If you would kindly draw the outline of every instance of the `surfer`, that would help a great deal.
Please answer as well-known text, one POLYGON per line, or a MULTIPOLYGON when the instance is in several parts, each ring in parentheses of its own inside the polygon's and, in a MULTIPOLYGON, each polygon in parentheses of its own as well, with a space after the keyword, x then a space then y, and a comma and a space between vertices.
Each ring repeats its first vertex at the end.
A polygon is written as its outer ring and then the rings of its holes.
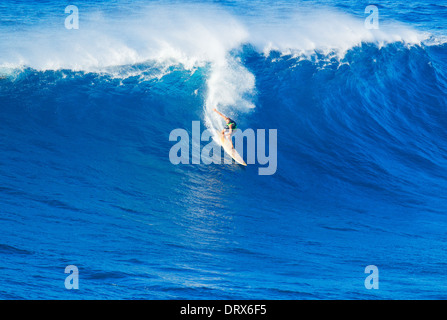
POLYGON ((226 126, 225 127, 222 131, 221 134, 229 140, 231 144, 231 146, 234 150, 234 148, 231 137, 234 132, 237 128, 237 126, 236 122, 228 117, 227 117, 218 111, 214 108, 213 110, 217 113, 223 118, 224 118, 226 122, 226 126))

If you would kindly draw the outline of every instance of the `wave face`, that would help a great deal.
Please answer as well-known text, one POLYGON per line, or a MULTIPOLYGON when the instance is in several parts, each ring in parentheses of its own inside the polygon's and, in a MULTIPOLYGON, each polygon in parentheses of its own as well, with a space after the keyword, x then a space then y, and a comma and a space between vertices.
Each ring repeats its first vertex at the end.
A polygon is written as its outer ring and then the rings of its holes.
POLYGON ((364 8, 353 2, 306 2, 286 1, 273 5, 255 1, 247 3, 237 1, 220 4, 192 1, 181 4, 174 2, 78 2, 80 30, 65 30, 65 7, 50 1, 40 5, 17 1, 0 4, 0 183, 2 282, 0 297, 7 299, 334 299, 417 299, 446 297, 439 279, 444 274, 447 176, 447 78, 446 7, 422 2, 380 6, 380 29, 371 30, 364 28, 364 8), (277 172, 270 176, 258 176, 259 163, 243 168, 236 165, 173 165, 169 160, 169 132, 180 127, 192 134, 192 121, 201 121, 203 129, 223 129, 223 123, 212 111, 215 107, 236 120, 240 128, 277 129, 277 172), (376 264, 385 279, 379 290, 366 290, 364 268, 376 264), (80 274, 80 290, 64 289, 64 267, 76 264, 80 274))

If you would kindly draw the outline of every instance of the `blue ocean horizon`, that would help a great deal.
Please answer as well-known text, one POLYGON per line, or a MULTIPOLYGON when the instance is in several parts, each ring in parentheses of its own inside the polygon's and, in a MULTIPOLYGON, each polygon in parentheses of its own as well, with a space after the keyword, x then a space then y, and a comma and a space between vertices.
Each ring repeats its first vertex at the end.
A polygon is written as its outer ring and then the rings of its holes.
POLYGON ((0 2, 0 299, 91 299, 169 299, 264 299, 273 300, 446 299, 447 231, 447 3, 443 1, 401 1, 370 3, 366 1, 128 1, 77 1, 73 2, 8 0, 0 2), (259 169, 267 165, 257 162, 246 167, 235 164, 173 164, 168 154, 176 142, 169 139, 171 131, 179 128, 192 135, 192 121, 200 121, 201 129, 222 130, 224 123, 212 110, 216 108, 236 121, 240 130, 277 130, 277 145, 268 149, 278 162, 274 174, 260 176, 259 169), (67 288, 66 266, 77 267, 79 288, 67 288), (367 267, 376 266, 378 288, 370 288, 367 267), (70 4, 78 11, 65 11, 70 4), (375 10, 364 12, 369 4, 375 10))

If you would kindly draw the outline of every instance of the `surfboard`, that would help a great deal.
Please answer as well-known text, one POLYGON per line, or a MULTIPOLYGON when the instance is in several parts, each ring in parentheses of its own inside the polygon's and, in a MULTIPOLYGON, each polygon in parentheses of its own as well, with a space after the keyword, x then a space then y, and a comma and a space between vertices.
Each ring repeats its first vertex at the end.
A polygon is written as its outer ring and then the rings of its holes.
POLYGON ((224 151, 230 155, 236 162, 242 165, 247 166, 247 165, 243 159, 239 154, 234 148, 232 148, 231 144, 227 139, 226 140, 222 134, 220 134, 220 138, 221 144, 224 149, 224 151))

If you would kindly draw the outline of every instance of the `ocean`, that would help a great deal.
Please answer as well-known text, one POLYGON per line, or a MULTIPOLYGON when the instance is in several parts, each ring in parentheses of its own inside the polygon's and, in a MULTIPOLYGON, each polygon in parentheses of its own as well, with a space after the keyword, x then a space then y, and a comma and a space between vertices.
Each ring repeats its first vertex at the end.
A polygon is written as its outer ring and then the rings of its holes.
POLYGON ((447 1, 260 1, 169 1, 47 1, 3 0, 0 9, 0 299, 148 299, 264 299, 275 300, 336 299, 447 299, 447 194, 447 1), (221 131, 225 123, 212 109, 216 108, 236 121, 239 129, 257 133, 256 141, 267 143, 266 153, 274 163, 269 174, 259 174, 268 165, 259 157, 247 165, 201 162, 200 151, 207 145, 220 147, 212 140, 186 140, 186 162, 174 163, 169 153, 179 140, 169 138, 176 128, 193 137, 193 123, 200 123, 200 130, 221 131), (264 140, 257 130, 265 130, 264 140))

